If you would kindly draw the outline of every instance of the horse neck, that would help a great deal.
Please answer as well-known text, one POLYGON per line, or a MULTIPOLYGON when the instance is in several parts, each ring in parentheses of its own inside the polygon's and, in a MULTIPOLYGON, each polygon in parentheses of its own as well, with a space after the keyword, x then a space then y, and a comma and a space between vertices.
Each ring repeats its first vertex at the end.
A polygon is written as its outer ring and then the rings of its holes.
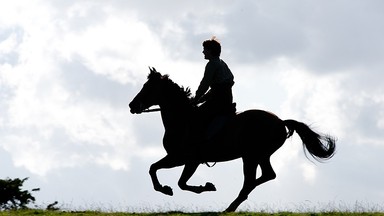
POLYGON ((163 124, 166 130, 179 130, 184 127, 188 122, 188 118, 190 118, 191 110, 188 103, 182 98, 180 98, 180 95, 176 95, 173 97, 166 97, 163 102, 163 103, 160 104, 162 120, 163 120, 163 124))

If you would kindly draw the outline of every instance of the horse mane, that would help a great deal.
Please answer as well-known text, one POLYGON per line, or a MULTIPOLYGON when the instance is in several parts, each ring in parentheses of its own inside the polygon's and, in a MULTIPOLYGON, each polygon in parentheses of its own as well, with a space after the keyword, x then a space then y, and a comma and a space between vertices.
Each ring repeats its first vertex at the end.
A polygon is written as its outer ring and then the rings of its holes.
POLYGON ((186 101, 190 101, 191 97, 191 91, 189 87, 186 87, 180 86, 169 78, 169 75, 163 75, 161 78, 167 82, 169 86, 171 91, 174 91, 178 93, 178 95, 186 99, 188 100, 186 101))
POLYGON ((191 99, 191 93, 192 95, 190 88, 188 87, 179 86, 179 85, 170 79, 168 74, 162 75, 158 72, 151 72, 148 76, 147 78, 149 79, 156 78, 166 82, 167 83, 168 91, 175 92, 178 97, 183 99, 187 102, 189 102, 191 99))

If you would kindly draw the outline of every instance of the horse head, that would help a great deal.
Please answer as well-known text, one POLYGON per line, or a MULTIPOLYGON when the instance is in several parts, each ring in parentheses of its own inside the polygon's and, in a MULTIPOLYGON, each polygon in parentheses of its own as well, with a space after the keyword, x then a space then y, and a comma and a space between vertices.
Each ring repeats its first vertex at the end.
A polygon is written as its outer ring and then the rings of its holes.
POLYGON ((175 83, 170 79, 168 75, 162 75, 154 68, 149 67, 150 71, 147 82, 143 86, 141 90, 135 97, 129 105, 132 114, 138 114, 142 112, 152 106, 155 105, 171 107, 177 107, 177 109, 183 109, 191 107, 190 98, 191 93, 189 88, 185 89, 181 87, 175 83))
POLYGON ((145 83, 140 91, 134 98, 130 103, 129 105, 131 113, 135 114, 139 114, 150 107, 154 105, 159 105, 163 90, 164 85, 163 84, 163 79, 168 76, 164 76, 160 74, 160 73, 156 71, 156 69, 152 67, 152 69, 150 66, 150 73, 149 73, 147 82, 145 83))

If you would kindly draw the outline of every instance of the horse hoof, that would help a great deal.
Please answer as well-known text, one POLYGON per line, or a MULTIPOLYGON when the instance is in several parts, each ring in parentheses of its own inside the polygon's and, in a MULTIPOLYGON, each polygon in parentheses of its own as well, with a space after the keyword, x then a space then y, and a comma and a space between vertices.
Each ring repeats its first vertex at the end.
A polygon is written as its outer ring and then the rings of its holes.
POLYGON ((214 186, 215 185, 209 182, 207 182, 205 186, 206 191, 216 191, 216 187, 214 186))
POLYGON ((236 209, 230 206, 231 207, 229 207, 223 212, 226 213, 234 212, 236 209))
POLYGON ((172 188, 166 185, 164 186, 163 187, 161 191, 163 193, 170 196, 173 196, 173 192, 172 188))

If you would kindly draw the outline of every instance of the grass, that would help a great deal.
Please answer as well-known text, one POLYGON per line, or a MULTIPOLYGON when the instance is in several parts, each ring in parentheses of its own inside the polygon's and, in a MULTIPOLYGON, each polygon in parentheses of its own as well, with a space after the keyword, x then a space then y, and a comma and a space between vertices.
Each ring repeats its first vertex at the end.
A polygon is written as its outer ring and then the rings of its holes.
MULTIPOLYGON (((35 207, 31 209, 21 210, 8 210, 0 211, 0 216, 14 216, 12 215, 22 216, 26 215, 40 216, 185 216, 189 215, 194 216, 384 216, 384 207, 380 204, 375 204, 364 202, 356 202, 353 204, 349 204, 341 202, 337 203, 333 202, 329 203, 317 203, 309 205, 308 203, 304 203, 290 207, 280 208, 277 206, 269 206, 266 204, 259 206, 252 205, 254 208, 247 208, 239 212, 232 213, 210 212, 200 210, 188 212, 190 210, 182 210, 182 208, 176 208, 178 211, 168 210, 164 206, 157 209, 150 208, 138 209, 127 209, 120 212, 112 209, 108 210, 100 208, 84 208, 80 210, 73 210, 73 208, 66 206, 57 206, 57 201, 55 203, 48 205, 47 208, 35 205, 35 207)), ((167 208, 171 210, 175 208, 167 208)))
POLYGON ((146 213, 131 213, 117 212, 113 212, 87 211, 53 211, 33 209, 31 210, 26 210, 4 211, 0 211, 0 216, 14 216, 12 215, 23 216, 31 215, 40 216, 38 215, 47 216, 185 216, 189 215, 194 216, 384 216, 384 212, 333 212, 305 213, 283 212, 274 213, 252 212, 242 212, 230 213, 208 212, 194 213, 172 212, 146 213))

